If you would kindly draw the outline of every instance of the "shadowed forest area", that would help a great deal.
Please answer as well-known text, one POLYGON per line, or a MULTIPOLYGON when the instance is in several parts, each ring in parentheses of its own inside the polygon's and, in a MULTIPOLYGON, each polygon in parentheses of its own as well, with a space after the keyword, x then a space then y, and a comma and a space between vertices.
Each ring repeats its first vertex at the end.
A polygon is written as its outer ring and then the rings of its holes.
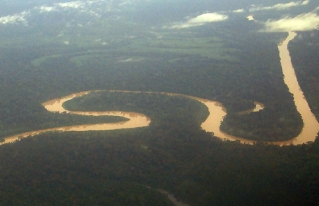
MULTIPOLYGON (((202 132, 191 129, 185 130, 182 125, 175 125, 175 131, 162 129, 159 133, 157 128, 152 128, 122 131, 107 132, 65 133, 49 133, 30 138, 24 139, 14 144, 1 146, 1 173, 1 205, 32 205, 36 204, 67 205, 75 204, 79 205, 94 204, 123 205, 169 205, 162 196, 153 190, 147 189, 143 185, 164 189, 175 195, 179 199, 192 205, 238 205, 292 205, 312 204, 318 200, 317 194, 318 188, 317 174, 319 167, 317 159, 318 155, 318 142, 307 145, 286 147, 258 145, 252 146, 239 144, 235 142, 222 142, 202 132)), ((176 123, 170 121, 165 123, 176 123)))

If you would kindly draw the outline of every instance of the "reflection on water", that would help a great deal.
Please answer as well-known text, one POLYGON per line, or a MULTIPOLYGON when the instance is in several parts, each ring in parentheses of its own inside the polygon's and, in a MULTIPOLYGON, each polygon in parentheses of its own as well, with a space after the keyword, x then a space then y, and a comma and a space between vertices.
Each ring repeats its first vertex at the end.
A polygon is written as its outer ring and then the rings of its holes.
MULTIPOLYGON (((11 143, 25 137, 37 135, 41 133, 53 131, 59 131, 63 132, 68 131, 99 131, 123 129, 128 129, 132 128, 145 127, 149 125, 151 121, 148 117, 142 114, 132 112, 114 111, 104 111, 100 112, 92 111, 70 111, 63 108, 63 103, 77 97, 84 96, 92 91, 86 91, 51 100, 42 104, 49 112, 66 113, 79 115, 98 116, 102 116, 106 115, 123 117, 130 120, 114 123, 107 123, 71 126, 55 128, 52 128, 24 133, 5 138, 5 141, 0 144, 11 143)), ((293 94, 297 110, 301 114, 304 124, 302 131, 297 137, 289 141, 273 142, 267 142, 269 143, 279 145, 301 144, 316 140, 315 139, 319 129, 319 125, 315 117, 312 113, 304 96, 300 88, 296 77, 287 46, 290 40, 292 40, 297 34, 293 32, 290 32, 288 38, 278 46, 284 76, 284 80, 288 87, 290 92, 293 94)), ((208 132, 212 132, 215 136, 224 140, 237 141, 246 144, 253 144, 257 141, 248 140, 223 133, 220 129, 221 122, 227 114, 226 110, 220 102, 203 99, 197 97, 180 94, 161 92, 124 91, 120 90, 111 90, 110 92, 135 93, 158 94, 173 96, 181 96, 190 98, 198 101, 204 104, 208 109, 209 115, 205 121, 201 124, 201 128, 208 132)), ((264 105, 258 102, 255 102, 255 109, 242 112, 243 115, 252 112, 257 112, 263 109, 264 105)), ((93 92, 99 92, 98 90, 93 92)))

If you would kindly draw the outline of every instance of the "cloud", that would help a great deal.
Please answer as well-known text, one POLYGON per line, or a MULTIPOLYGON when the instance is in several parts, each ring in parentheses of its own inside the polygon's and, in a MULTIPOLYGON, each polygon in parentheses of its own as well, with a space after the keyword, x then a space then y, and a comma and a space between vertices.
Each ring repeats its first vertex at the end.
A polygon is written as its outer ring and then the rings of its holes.
POLYGON ((126 1, 124 1, 118 4, 118 6, 122 6, 131 5, 136 2, 129 0, 126 1))
POLYGON ((27 24, 26 16, 30 13, 28 12, 21 12, 23 13, 11 15, 5 16, 0 17, 0 24, 5 24, 3 25, 10 24, 15 24, 20 23, 27 24))
POLYGON ((245 11, 244 9, 236 9, 238 10, 233 10, 234 13, 241 13, 245 11))
POLYGON ((277 20, 268 20, 268 21, 264 23, 265 27, 266 28, 262 31, 271 32, 277 32, 298 31, 302 31, 318 29, 319 23, 319 16, 315 13, 308 13, 304 14, 301 14, 297 16, 293 17, 287 17, 277 20))
MULTIPOLYGON (((45 5, 37 6, 32 9, 19 13, 6 16, 0 16, 0 24, 6 25, 11 24, 22 24, 26 26, 28 25, 28 21, 30 16, 39 14, 57 12, 62 12, 66 10, 75 10, 78 12, 85 13, 98 18, 101 16, 96 12, 98 12, 102 11, 96 6, 100 6, 101 2, 100 0, 95 0, 93 1, 73 1, 61 3, 56 3, 49 5, 45 5)), ((105 7, 103 7, 103 12, 107 11, 107 8, 108 10, 110 5, 107 1, 105 7)))
POLYGON ((41 13, 47 12, 58 11, 62 9, 81 9, 86 7, 87 6, 92 4, 94 2, 90 1, 86 2, 76 1, 70 1, 72 2, 56 3, 51 6, 45 6, 47 5, 41 6, 36 7, 33 9, 40 10, 41 13))
POLYGON ((93 0, 95 1, 73 1, 61 3, 55 3, 50 6, 45 6, 37 7, 33 8, 40 11, 40 13, 59 12, 67 10, 74 10, 78 12, 85 13, 99 18, 100 14, 99 13, 103 12, 112 11, 113 9, 111 5, 112 2, 106 2, 98 0, 93 0))
POLYGON ((56 8, 54 7, 45 6, 41 6, 39 7, 35 7, 35 9, 37 9, 41 12, 39 13, 49 12, 56 11, 56 8))
POLYGON ((309 0, 304 0, 302 3, 302 5, 306 5, 311 1, 309 0))
POLYGON ((271 6, 266 7, 258 6, 253 5, 252 8, 249 9, 249 11, 254 12, 254 11, 267 10, 283 10, 288 9, 292 7, 296 7, 306 5, 311 1, 309 0, 305 0, 303 1, 292 1, 288 3, 281 3, 271 6))
POLYGON ((186 22, 182 23, 176 23, 172 26, 168 27, 170 28, 175 29, 180 29, 203 25, 209 23, 223 21, 228 19, 228 16, 219 14, 217 13, 205 13, 203 14, 202 14, 193 18, 188 19, 186 22))
MULTIPOLYGON (((81 12, 92 13, 92 5, 95 6, 101 6, 101 1, 97 0, 98 1, 73 1, 61 3, 55 3, 49 6, 46 5, 34 7, 34 10, 36 10, 40 12, 40 13, 59 12, 72 9, 81 12)), ((104 5, 103 8, 104 10, 108 9, 108 6, 110 5, 104 5)))
POLYGON ((254 15, 250 15, 246 17, 249 21, 255 21, 254 17, 252 16, 254 15))
POLYGON ((83 8, 85 4, 84 2, 78 1, 71 1, 73 2, 58 3, 57 4, 59 7, 64 8, 72 8, 76 9, 79 8, 83 8))

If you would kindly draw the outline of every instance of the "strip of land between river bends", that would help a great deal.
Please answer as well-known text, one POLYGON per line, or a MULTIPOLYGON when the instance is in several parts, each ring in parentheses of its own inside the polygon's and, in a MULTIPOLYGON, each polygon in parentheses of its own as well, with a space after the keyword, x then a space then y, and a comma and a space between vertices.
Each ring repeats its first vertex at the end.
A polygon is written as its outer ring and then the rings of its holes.
MULTIPOLYGON (((100 112, 90 111, 69 111, 63 107, 63 103, 76 97, 80 97, 92 92, 101 92, 104 90, 97 90, 93 91, 86 91, 73 94, 46 102, 42 104, 49 112, 66 113, 81 115, 98 116, 102 116, 106 115, 113 116, 119 116, 129 119, 127 121, 116 123, 105 123, 90 125, 77 125, 65 127, 52 128, 28 132, 4 138, 4 142, 0 143, 0 145, 17 141, 19 139, 40 134, 46 132, 58 131, 62 132, 71 131, 102 131, 119 129, 144 127, 149 126, 151 120, 143 114, 133 112, 113 111, 104 111, 100 112)), ((284 141, 265 142, 265 143, 283 146, 284 145, 295 145, 307 143, 316 139, 319 128, 319 124, 309 107, 307 100, 305 98, 297 80, 288 49, 288 44, 297 34, 294 32, 289 32, 288 37, 283 41, 281 45, 278 45, 280 60, 282 67, 284 77, 284 81, 289 89, 289 92, 293 94, 294 101, 297 109, 301 116, 304 124, 301 133, 296 137, 290 140, 284 141)), ((111 90, 108 92, 137 93, 142 93, 151 94, 153 93, 171 96, 181 96, 190 98, 200 102, 208 108, 209 114, 206 120, 202 123, 201 128, 207 132, 211 132, 217 137, 224 140, 234 141, 238 141, 245 144, 255 144, 257 141, 242 138, 226 134, 220 130, 220 125, 224 118, 228 114, 226 110, 220 102, 209 100, 187 95, 167 92, 136 91, 111 90)), ((260 110, 254 110, 250 112, 257 112, 260 110)), ((255 102, 256 107, 259 105, 255 102)))

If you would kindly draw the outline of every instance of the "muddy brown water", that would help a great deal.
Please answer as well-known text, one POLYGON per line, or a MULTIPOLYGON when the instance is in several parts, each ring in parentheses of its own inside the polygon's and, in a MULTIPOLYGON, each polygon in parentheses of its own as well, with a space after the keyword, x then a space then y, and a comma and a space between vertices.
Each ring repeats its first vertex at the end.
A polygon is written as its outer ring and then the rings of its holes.
MULTIPOLYGON (((51 128, 23 133, 4 138, 5 141, 0 144, 0 145, 14 142, 20 139, 40 134, 46 132, 59 131, 63 132, 72 131, 102 131, 122 129, 129 129, 149 126, 151 120, 143 114, 133 112, 113 111, 103 111, 99 112, 93 111, 70 111, 63 107, 63 103, 77 97, 84 96, 92 91, 86 91, 78 93, 72 94, 61 98, 55 99, 45 102, 42 104, 49 112, 66 113, 79 115, 100 116, 108 115, 109 116, 121 116, 130 120, 114 123, 91 124, 68 126, 63 127, 51 128)), ((284 81, 293 95, 297 110, 301 114, 304 126, 300 134, 291 140, 287 141, 270 142, 268 143, 279 145, 296 145, 314 141, 317 135, 319 129, 319 125, 315 117, 311 111, 297 80, 294 69, 292 65, 288 48, 288 44, 296 35, 296 33, 290 31, 288 37, 278 46, 281 63, 284 76, 284 81)), ((198 101, 204 104, 208 109, 209 115, 205 121, 201 124, 201 128, 206 131, 214 133, 215 136, 225 140, 238 141, 244 144, 253 144, 257 142, 226 134, 220 130, 220 125, 224 118, 228 114, 226 110, 220 102, 209 100, 187 95, 163 92, 143 92, 146 93, 158 93, 171 96, 184 96, 198 101)), ((247 114, 251 112, 258 112, 264 108, 263 103, 255 102, 256 107, 252 110, 243 112, 243 114, 247 114)), ((112 90, 113 92, 134 93, 143 93, 140 91, 128 91, 112 90)))

